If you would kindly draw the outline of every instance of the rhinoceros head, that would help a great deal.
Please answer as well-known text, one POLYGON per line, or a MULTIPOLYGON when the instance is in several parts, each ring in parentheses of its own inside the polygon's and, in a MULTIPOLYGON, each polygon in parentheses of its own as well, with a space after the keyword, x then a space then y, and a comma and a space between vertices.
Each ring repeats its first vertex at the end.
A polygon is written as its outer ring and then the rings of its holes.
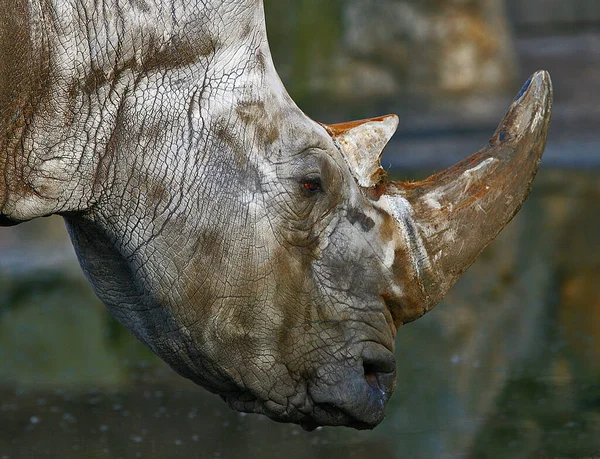
POLYGON ((300 423, 308 429, 322 424, 372 428, 383 419, 385 406, 395 387, 394 337, 399 326, 416 319, 432 308, 523 204, 545 145, 552 98, 549 76, 542 71, 527 82, 487 147, 458 164, 417 184, 391 182, 379 161, 384 148, 398 127, 395 115, 336 125, 322 125, 308 118, 289 98, 275 71, 268 48, 261 2, 247 1, 177 2, 146 1, 97 3, 56 1, 49 10, 22 6, 10 12, 26 24, 10 43, 4 32, 0 51, 11 58, 0 84, 2 141, 0 201, 1 221, 5 225, 55 213, 64 216, 84 273, 112 314, 178 372, 221 396, 236 410, 262 413, 276 420, 300 423), (18 49, 26 59, 17 59, 9 49, 18 49))

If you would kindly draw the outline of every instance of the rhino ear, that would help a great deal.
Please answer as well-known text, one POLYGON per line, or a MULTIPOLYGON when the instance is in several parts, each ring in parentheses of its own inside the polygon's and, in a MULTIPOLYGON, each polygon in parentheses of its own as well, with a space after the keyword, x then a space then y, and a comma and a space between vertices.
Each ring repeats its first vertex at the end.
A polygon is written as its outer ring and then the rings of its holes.
POLYGON ((384 149, 398 127, 398 118, 395 114, 381 117, 332 125, 323 124, 323 126, 339 147, 344 154, 352 172, 359 185, 363 187, 371 187, 377 184, 385 173, 381 166, 380 159, 384 149))

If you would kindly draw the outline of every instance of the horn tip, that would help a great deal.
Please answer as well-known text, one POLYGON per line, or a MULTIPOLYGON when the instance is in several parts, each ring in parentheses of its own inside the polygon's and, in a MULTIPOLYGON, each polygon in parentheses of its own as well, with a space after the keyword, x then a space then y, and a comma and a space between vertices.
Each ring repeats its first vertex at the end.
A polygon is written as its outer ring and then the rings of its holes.
POLYGON ((382 117, 382 121, 385 125, 388 132, 389 137, 391 137, 396 131, 399 125, 399 117, 395 114, 391 114, 382 117))
POLYGON ((540 70, 531 75, 530 77, 525 83, 520 90, 515 99, 515 102, 519 101, 526 94, 532 92, 538 95, 542 92, 547 93, 552 93, 552 84, 550 76, 548 72, 544 70, 540 70))
POLYGON ((396 128, 397 127, 399 123, 399 119, 398 115, 394 114, 389 114, 384 116, 381 118, 391 123, 395 124, 396 128))
POLYGON ((552 82, 549 73, 543 69, 534 73, 527 81, 521 89, 515 101, 519 102, 523 99, 529 98, 535 100, 537 100, 546 105, 550 105, 552 100, 553 91, 552 82))
POLYGON ((525 135, 547 131, 551 116, 553 99, 553 90, 550 76, 547 71, 541 70, 536 72, 526 81, 513 102, 507 114, 499 126, 494 136, 491 140, 492 145, 498 142, 503 143, 512 139, 514 141, 525 135))

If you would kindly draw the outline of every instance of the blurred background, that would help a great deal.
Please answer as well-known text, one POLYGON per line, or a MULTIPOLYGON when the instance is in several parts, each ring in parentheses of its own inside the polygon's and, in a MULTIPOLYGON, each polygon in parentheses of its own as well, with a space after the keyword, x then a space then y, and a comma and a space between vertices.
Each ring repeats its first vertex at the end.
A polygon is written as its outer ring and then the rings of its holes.
POLYGON ((105 311, 82 276, 61 219, 54 217, 0 230, 0 458, 43 457, 146 457, 375 458, 569 458, 600 457, 600 110, 600 1, 584 0, 265 0, 269 34, 275 63, 291 95, 308 115, 323 122, 338 122, 392 113, 400 114, 400 128, 387 150, 382 163, 396 179, 423 178, 471 154, 487 142, 520 86, 534 70, 545 69, 551 72, 555 91, 554 113, 547 150, 530 198, 521 211, 432 313, 398 331, 398 386, 384 422, 371 433, 330 427, 309 433, 259 417, 232 413, 220 399, 180 378, 127 333, 105 311))

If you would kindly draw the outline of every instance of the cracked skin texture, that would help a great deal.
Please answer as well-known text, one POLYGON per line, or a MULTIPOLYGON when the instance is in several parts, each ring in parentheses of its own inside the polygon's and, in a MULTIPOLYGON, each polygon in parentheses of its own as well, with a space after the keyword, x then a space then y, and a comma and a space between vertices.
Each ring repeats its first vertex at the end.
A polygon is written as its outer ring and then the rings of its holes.
MULTIPOLYGON (((397 327, 427 312, 513 214, 507 208, 478 241, 449 276, 435 265, 438 249, 425 241, 429 213, 429 182, 411 185, 390 183, 381 169, 372 188, 361 187, 347 156, 379 172, 379 156, 396 127, 394 116, 332 126, 320 125, 304 115, 285 91, 270 59, 261 1, 240 0, 96 2, 80 0, 0 0, 11 21, 0 19, 0 106, 1 124, 0 189, 0 225, 7 225, 54 213, 63 215, 84 273, 110 312, 130 331, 182 375, 221 395, 233 409, 264 414, 276 420, 301 424, 309 430, 321 424, 372 428, 383 419, 385 406, 395 387, 394 339, 397 327), (335 136, 348 135, 349 145, 362 145, 358 126, 384 133, 352 153, 341 148, 335 136)), ((436 199, 451 195, 478 171, 477 179, 493 183, 493 170, 486 172, 484 156, 451 171, 458 187, 445 184, 436 199)), ((545 117, 533 137, 523 137, 540 157, 551 103, 538 103, 531 89, 523 98, 545 117)), ((520 171, 513 209, 524 199, 538 162, 519 160, 520 171)), ((541 76, 533 82, 548 93, 549 83, 541 76)), ((434 241, 448 242, 438 234, 434 241)), ((507 150, 521 150, 510 143, 507 150)))

